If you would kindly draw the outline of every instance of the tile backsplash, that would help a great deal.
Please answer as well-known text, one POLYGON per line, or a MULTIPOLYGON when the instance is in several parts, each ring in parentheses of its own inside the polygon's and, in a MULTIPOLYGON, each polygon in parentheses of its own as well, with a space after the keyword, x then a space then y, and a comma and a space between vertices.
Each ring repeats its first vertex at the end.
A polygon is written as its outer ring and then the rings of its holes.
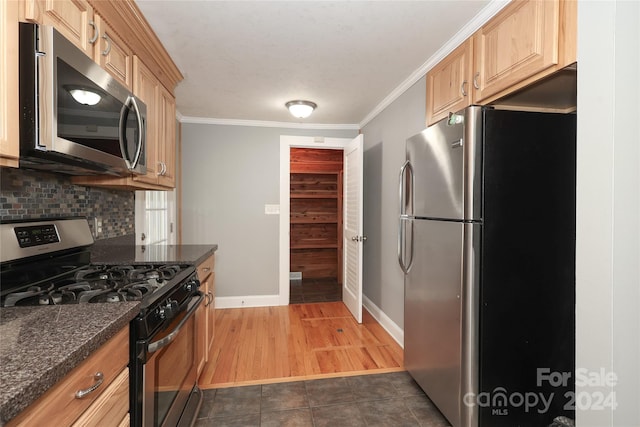
POLYGON ((135 200, 133 191, 119 191, 90 187, 79 186, 71 183, 70 176, 23 169, 0 168, 0 219, 4 220, 17 219, 34 219, 48 217, 59 217, 84 216, 90 219, 89 224, 93 232, 93 217, 100 217, 102 221, 102 234, 95 239, 104 239, 133 234, 135 221, 135 200))

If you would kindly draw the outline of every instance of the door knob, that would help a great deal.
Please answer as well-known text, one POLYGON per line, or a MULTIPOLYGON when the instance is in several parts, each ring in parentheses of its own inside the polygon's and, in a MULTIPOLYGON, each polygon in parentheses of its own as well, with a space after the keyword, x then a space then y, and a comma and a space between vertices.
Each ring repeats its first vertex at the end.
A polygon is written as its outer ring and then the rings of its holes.
POLYGON ((350 239, 355 242, 359 241, 358 236, 354 236, 350 239))

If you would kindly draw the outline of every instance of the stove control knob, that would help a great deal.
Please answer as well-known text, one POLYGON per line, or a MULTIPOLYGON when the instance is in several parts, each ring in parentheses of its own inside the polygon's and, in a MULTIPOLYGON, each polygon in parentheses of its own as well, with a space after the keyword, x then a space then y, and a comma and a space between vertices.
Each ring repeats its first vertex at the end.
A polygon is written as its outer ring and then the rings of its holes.
POLYGON ((199 282, 196 280, 191 280, 185 284, 184 289, 188 292, 190 293, 196 290, 199 286, 199 282))
POLYGON ((156 314, 158 318, 162 320, 166 319, 166 315, 165 310, 163 307, 160 307, 156 310, 156 314))
POLYGON ((165 312, 167 317, 169 318, 173 318, 178 308, 178 302, 175 300, 168 299, 167 301, 163 311, 165 312))

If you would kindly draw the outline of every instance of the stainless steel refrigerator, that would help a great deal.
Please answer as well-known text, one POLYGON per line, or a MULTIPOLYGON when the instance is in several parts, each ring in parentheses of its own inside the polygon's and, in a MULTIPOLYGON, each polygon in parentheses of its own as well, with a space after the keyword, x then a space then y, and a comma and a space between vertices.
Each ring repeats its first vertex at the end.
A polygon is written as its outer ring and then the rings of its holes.
POLYGON ((575 343, 575 186, 576 120, 573 114, 503 111, 473 105, 426 129, 406 141, 406 161, 400 172, 400 205, 398 258, 405 275, 404 363, 407 370, 454 427, 484 427, 549 426, 558 415, 574 419, 572 403, 575 343))

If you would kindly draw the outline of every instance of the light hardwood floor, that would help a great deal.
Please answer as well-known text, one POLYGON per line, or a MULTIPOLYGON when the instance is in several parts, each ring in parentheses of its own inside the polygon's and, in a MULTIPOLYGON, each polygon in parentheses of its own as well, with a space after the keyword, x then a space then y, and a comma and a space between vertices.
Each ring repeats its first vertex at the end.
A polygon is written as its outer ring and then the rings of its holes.
POLYGON ((216 309, 216 334, 208 361, 200 378, 199 384, 202 389, 298 380, 399 371, 403 370, 403 350, 367 311, 363 309, 363 323, 358 325, 342 302, 328 303, 296 304, 285 306, 230 309, 216 309))

